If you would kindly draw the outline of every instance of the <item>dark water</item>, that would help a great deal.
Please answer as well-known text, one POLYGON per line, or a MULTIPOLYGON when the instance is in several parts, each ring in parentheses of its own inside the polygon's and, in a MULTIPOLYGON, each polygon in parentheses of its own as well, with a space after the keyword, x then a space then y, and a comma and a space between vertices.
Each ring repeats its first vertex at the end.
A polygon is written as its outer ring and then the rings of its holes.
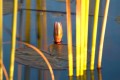
MULTIPOLYGON (((86 74, 83 78, 83 80, 118 80, 120 79, 119 73, 120 75, 120 61, 119 63, 120 57, 120 36, 120 27, 119 20, 120 12, 119 7, 120 9, 120 4, 119 6, 120 1, 118 0, 111 0, 109 12, 107 25, 105 38, 103 54, 103 58, 102 67, 101 71, 97 71, 97 69, 93 72, 88 69, 86 72, 86 74)), ((53 30, 54 22, 56 21, 60 21, 63 25, 63 44, 65 44, 67 43, 66 24, 66 15, 63 13, 45 12, 47 13, 40 12, 38 13, 42 15, 42 20, 43 18, 45 19, 41 22, 39 23, 42 23, 43 34, 41 42, 42 42, 42 50, 47 51, 47 47, 52 44, 53 44, 53 30), (45 26, 46 28, 46 29, 44 28, 45 26)), ((42 69, 35 68, 28 66, 23 65, 18 63, 15 64, 15 69, 14 80, 51 80, 49 70, 40 70, 42 69)), ((65 12, 65 2, 62 0, 63 1, 57 0, 46 0, 46 9, 49 10, 56 11, 60 11, 65 12)), ((6 41, 10 41, 11 39, 11 31, 12 15, 10 14, 8 15, 4 15, 4 42, 6 41)), ((31 11, 31 23, 27 23, 31 25, 31 44, 35 45, 36 47, 37 43, 37 39, 36 34, 37 36, 36 29, 36 11, 31 11)), ((68 71, 66 70, 54 70, 55 78, 57 80, 82 80, 82 79, 74 77, 73 78, 69 78, 68 75, 68 71)), ((23 41, 25 40, 24 36, 25 20, 25 16, 26 10, 22 10, 22 23, 20 20, 21 15, 20 17, 21 12, 19 10, 18 17, 18 30, 17 34, 19 35, 19 28, 21 24, 23 31, 21 35, 22 35, 23 41)), ((4 44, 4 63, 7 69, 8 72, 9 70, 9 62, 10 48, 10 44, 4 44)), ((90 56, 91 44, 91 37, 93 21, 92 11, 89 13, 91 14, 89 17, 89 37, 88 44, 89 54, 90 56)), ((99 17, 98 35, 97 38, 96 59, 95 68, 97 64, 97 56, 99 44, 100 34, 101 29, 102 17, 99 17)), ((75 26, 75 16, 73 13, 72 18, 72 25, 73 45, 75 45, 75 31, 76 33, 75 26)), ((100 2, 102 2, 100 11, 100 15, 102 15, 104 6, 104 2, 103 0, 100 2)), ((75 10, 75 1, 73 0, 72 3, 72 11, 74 14, 75 10)), ((36 2, 33 0, 32 0, 32 4, 31 8, 34 9, 35 9, 36 2)), ((23 4, 23 9, 25 5, 26 4, 23 4)), ((75 75, 75 69, 74 71, 74 75, 75 75)), ((30 63, 29 60, 28 63, 30 63)))

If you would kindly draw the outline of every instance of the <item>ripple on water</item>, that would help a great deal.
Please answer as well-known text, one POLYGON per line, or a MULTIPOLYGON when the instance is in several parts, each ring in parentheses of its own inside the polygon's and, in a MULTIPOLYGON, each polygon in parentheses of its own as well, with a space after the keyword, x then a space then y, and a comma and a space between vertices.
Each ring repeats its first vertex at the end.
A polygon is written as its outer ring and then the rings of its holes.
POLYGON ((120 23, 120 16, 117 16, 115 19, 115 20, 119 25, 120 23))

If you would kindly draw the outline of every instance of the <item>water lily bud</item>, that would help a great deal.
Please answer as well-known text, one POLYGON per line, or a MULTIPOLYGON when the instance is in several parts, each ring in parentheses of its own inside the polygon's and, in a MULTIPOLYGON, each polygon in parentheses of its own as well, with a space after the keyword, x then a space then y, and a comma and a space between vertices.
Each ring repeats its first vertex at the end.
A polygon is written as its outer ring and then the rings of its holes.
POLYGON ((54 42, 57 43, 61 43, 63 34, 62 26, 61 22, 55 22, 54 25, 54 42))

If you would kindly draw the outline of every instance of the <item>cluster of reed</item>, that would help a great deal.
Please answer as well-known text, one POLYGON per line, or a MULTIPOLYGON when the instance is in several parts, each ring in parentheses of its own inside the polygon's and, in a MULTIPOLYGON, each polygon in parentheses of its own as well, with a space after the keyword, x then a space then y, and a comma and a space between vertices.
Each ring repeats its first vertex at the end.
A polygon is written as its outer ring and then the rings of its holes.
MULTIPOLYGON (((87 69, 87 51, 88 33, 88 28, 89 10, 89 0, 76 0, 76 76, 82 76, 85 69, 86 71, 87 69)), ((17 16, 18 4, 18 0, 14 0, 13 16, 12 31, 11 49, 10 63, 9 80, 13 80, 14 70, 15 53, 16 43, 16 39, 17 21, 17 16)), ((72 46, 72 28, 71 15, 70 0, 66 0, 67 24, 67 30, 68 48, 69 70, 69 76, 73 76, 73 63, 72 46)), ((96 44, 97 28, 98 24, 99 8, 100 0, 96 0, 95 10, 94 17, 93 32, 92 41, 92 45, 90 67, 91 70, 94 70, 95 50, 96 44)), ((104 39, 106 25, 108 12, 109 4, 110 0, 106 0, 106 4, 104 14, 102 28, 100 43, 99 51, 98 64, 98 68, 101 68, 102 54, 104 39)), ((2 37, 3 23, 2 25, 3 17, 3 0, 0 0, 0 77, 1 75, 0 80, 3 80, 3 71, 5 71, 5 69, 3 63, 3 56, 2 37)), ((46 62, 49 66, 50 71, 52 75, 52 79, 54 80, 54 76, 53 74, 52 67, 50 67, 49 62, 46 60, 45 60, 46 62)), ((26 27, 27 30, 26 35, 27 36, 29 36, 30 32, 29 34, 29 27, 26 27)), ((29 2, 31 1, 27 0, 28 6, 30 6, 29 2)), ((28 43, 30 39, 29 39, 30 37, 27 37, 26 41, 27 39, 28 43)), ((44 57, 44 55, 41 55, 43 54, 39 52, 39 50, 37 51, 41 54, 40 55, 44 57)), ((22 43, 29 46, 31 46, 30 45, 26 43, 22 43)), ((28 21, 30 24, 29 20, 28 21)), ((28 26, 30 25, 25 25, 28 26)), ((29 12, 28 13, 29 15, 29 12)))
MULTIPOLYGON (((13 10, 13 14, 12 27, 12 33, 11 48, 10 60, 9 75, 8 74, 3 63, 3 46, 2 48, 3 43, 2 38, 3 40, 2 32, 3 34, 2 30, 3 32, 3 0, 0 0, 0 29, 1 27, 0 32, 0 80, 3 80, 3 71, 6 78, 6 80, 13 80, 14 78, 14 73, 15 57, 16 41, 17 24, 17 20, 18 6, 18 0, 14 0, 13 10)), ((48 66, 48 67, 50 71, 52 80, 55 80, 53 71, 51 66, 49 62, 42 52, 37 48, 34 46, 28 43, 30 43, 30 27, 29 22, 30 24, 30 18, 29 20, 30 16, 30 11, 29 11, 25 13, 27 14, 26 17, 26 23, 27 21, 26 28, 26 34, 25 32, 26 36, 26 42, 18 41, 20 44, 23 44, 35 50, 44 60, 48 66)), ((29 8, 30 8, 31 4, 31 1, 27 0, 26 1, 26 7, 29 8)))
MULTIPOLYGON (((8 75, 7 72, 5 72, 6 74, 4 75, 7 75, 6 78, 8 80, 9 79, 10 80, 14 80, 12 79, 13 77, 14 69, 14 65, 15 53, 16 39, 16 32, 17 20, 17 16, 18 2, 17 0, 14 0, 14 5, 13 14, 14 14, 13 18, 12 31, 13 32, 12 36, 12 40, 11 44, 12 42, 11 49, 11 54, 10 59, 11 57, 10 62, 10 74, 8 79, 8 75)), ((3 80, 3 72, 5 68, 3 65, 3 49, 2 44, 3 46, 2 42, 3 43, 2 39, 3 39, 2 37, 3 33, 2 35, 3 27, 2 29, 3 25, 2 26, 3 22, 3 0, 0 0, 0 29, 1 27, 0 32, 0 80, 3 80)))
MULTIPOLYGON (((84 71, 84 76, 80 77, 76 77, 76 80, 95 80, 96 79, 95 76, 94 71, 90 71, 89 75, 91 76, 89 78, 88 76, 88 72, 86 71, 84 71)), ((99 69, 98 68, 97 75, 98 75, 97 80, 102 80, 102 71, 99 69)), ((74 80, 74 78, 75 77, 71 76, 70 75, 69 80, 74 80)))
MULTIPOLYGON (((87 70, 87 56, 88 46, 87 48, 88 42, 88 30, 89 14, 89 0, 76 0, 76 76, 82 76, 84 72, 84 70, 87 70)), ((71 15, 70 0, 66 0, 66 4, 67 20, 67 31, 68 35, 67 33, 68 39, 68 51, 69 67, 69 76, 73 76, 73 65, 72 48, 72 36, 71 23, 72 25, 71 20, 71 15)), ((96 1, 95 5, 94 18, 93 29, 92 38, 91 55, 90 66, 90 70, 94 70, 95 55, 96 45, 97 29, 98 24, 99 12, 100 0, 94 0, 96 1)), ((101 68, 102 54, 103 49, 104 39, 105 32, 107 19, 108 11, 110 0, 106 0, 106 3, 104 13, 102 26, 102 30, 101 35, 100 42, 98 61, 98 68, 101 68)))

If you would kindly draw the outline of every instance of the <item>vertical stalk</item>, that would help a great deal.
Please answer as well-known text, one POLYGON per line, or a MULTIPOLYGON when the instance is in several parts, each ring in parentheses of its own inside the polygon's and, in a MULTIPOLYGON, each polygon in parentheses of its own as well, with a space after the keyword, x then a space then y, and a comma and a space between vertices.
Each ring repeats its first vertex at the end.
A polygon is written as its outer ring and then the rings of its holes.
POLYGON ((84 64, 84 70, 87 70, 87 58, 88 46, 87 47, 88 43, 88 30, 89 18, 89 0, 85 0, 85 51, 84 64))
MULTIPOLYGON (((26 12, 26 19, 25 32, 25 38, 26 42, 30 43, 30 31, 31 19, 31 13, 28 9, 26 12)), ((31 8, 31 0, 26 0, 26 8, 29 9, 31 8)))
MULTIPOLYGON (((19 18, 20 22, 19 27, 19 40, 22 41, 22 28, 23 24, 22 26, 23 22, 23 12, 20 8, 19 12, 20 14, 19 18)), ((17 73, 18 80, 21 80, 22 74, 22 65, 20 64, 18 64, 18 75, 17 73)), ((24 3, 23 2, 23 0, 20 0, 20 4, 24 3)), ((22 44, 19 44, 19 47, 22 48, 22 44)))
POLYGON ((81 35, 80 31, 81 33, 80 29, 81 30, 80 28, 81 22, 80 16, 81 18, 81 8, 80 10, 81 6, 81 0, 76 0, 76 76, 80 76, 80 71, 79 73, 80 69, 80 65, 81 61, 80 63, 81 59, 80 57, 81 55, 80 51, 81 43, 81 39, 80 41, 81 37, 80 39, 81 35))
MULTIPOLYGON (((43 22, 41 22, 43 27, 42 26, 42 30, 43 36, 42 34, 42 39, 43 43, 42 41, 43 45, 42 43, 43 49, 43 50, 47 50, 47 21, 46 12, 43 12, 42 19, 41 21, 43 22)), ((41 2, 42 10, 46 10, 46 0, 41 0, 41 2)))
MULTIPOLYGON (((19 11, 19 14, 20 12, 19 19, 20 21, 18 30, 19 32, 19 40, 22 41, 22 28, 23 24, 22 26, 23 22, 23 12, 21 8, 19 11)), ((20 4, 22 4, 22 0, 20 0, 20 4)), ((19 47, 22 47, 21 43, 20 45, 19 43, 19 47)))
MULTIPOLYGON (((42 27, 41 29, 42 25, 41 16, 40 12, 36 12, 36 19, 37 31, 36 29, 37 35, 37 45, 39 49, 41 48, 42 40, 42 32, 41 31, 42 27)), ((42 6, 42 4, 41 6, 42 0, 36 0, 36 8, 37 10, 41 10, 42 6)), ((38 70, 38 80, 41 80, 42 79, 41 76, 42 75, 41 70, 38 70)))
POLYGON ((99 48, 98 61, 98 68, 101 68, 102 58, 103 47, 105 34, 106 27, 107 21, 108 12, 110 0, 106 0, 106 3, 104 13, 103 21, 102 26, 102 30, 101 35, 99 48))
POLYGON ((83 76, 84 68, 84 63, 85 49, 85 44, 84 46, 85 38, 85 33, 84 35, 85 31, 84 33, 85 29, 85 0, 81 0, 81 9, 80 7, 81 11, 81 18, 80 16, 81 20, 81 26, 80 24, 81 32, 80 30, 81 34, 81 65, 80 63, 81 67, 80 72, 80 76, 83 76))
MULTIPOLYGON (((31 30, 31 11, 27 10, 29 11, 26 11, 26 22, 25 26, 26 24, 25 29, 25 41, 28 43, 30 43, 31 38, 30 40, 31 36, 31 32, 30 34, 31 30)), ((31 0, 26 0, 26 7, 27 9, 31 9, 31 0)), ((25 69, 29 69, 30 71, 30 67, 26 67, 25 65, 25 69)), ((30 75, 30 73, 27 74, 30 75)))
MULTIPOLYGON (((41 48, 41 26, 42 28, 41 23, 41 19, 40 12, 36 12, 36 17, 37 29, 37 40, 38 48, 41 48)), ((42 6, 41 5, 41 0, 36 0, 36 9, 39 10, 40 10, 42 6)))
POLYGON ((3 37, 2 34, 3 36, 3 31, 2 33, 3 29, 3 0, 0 0, 0 80, 3 80, 3 71, 2 67, 3 59, 3 39, 2 41, 3 37))
POLYGON ((92 39, 92 44, 91 55, 90 68, 92 70, 94 70, 95 56, 96 44, 97 30, 98 22, 99 10, 100 0, 96 0, 95 7, 94 20, 93 28, 92 39))
POLYGON ((16 36, 17 22, 17 16, 18 4, 18 0, 14 0, 13 14, 13 18, 12 27, 12 35, 11 48, 10 62, 10 67, 9 76, 9 80, 13 80, 14 71, 14 67, 15 55, 16 41, 16 36))
POLYGON ((67 35, 68 49, 68 59, 69 63, 68 61, 69 71, 69 76, 73 76, 73 55, 72 51, 73 53, 72 48, 72 29, 71 16, 71 11, 70 0, 66 0, 66 8, 67 16, 66 14, 67 20, 67 35))

